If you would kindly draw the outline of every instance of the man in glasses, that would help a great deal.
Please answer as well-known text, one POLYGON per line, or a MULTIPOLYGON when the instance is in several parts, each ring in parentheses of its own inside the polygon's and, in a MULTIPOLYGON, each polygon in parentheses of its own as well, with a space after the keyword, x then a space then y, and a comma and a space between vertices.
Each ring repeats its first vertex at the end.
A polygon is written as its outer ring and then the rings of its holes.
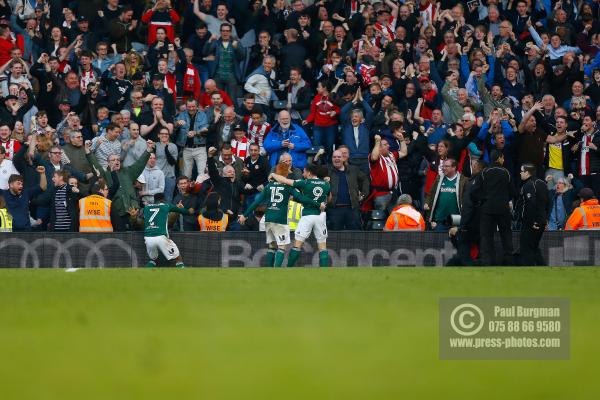
POLYGON ((220 39, 213 35, 205 45, 205 54, 214 56, 215 60, 212 64, 211 75, 219 87, 223 88, 232 99, 237 98, 238 84, 241 82, 242 76, 240 65, 244 55, 242 47, 238 40, 234 40, 232 35, 233 27, 231 23, 225 22, 220 25, 220 39))

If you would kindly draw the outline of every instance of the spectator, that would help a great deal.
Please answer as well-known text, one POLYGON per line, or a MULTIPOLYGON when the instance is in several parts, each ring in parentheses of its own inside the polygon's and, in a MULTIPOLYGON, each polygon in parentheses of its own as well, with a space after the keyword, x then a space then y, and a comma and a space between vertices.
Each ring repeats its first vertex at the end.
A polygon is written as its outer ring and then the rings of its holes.
POLYGON ((238 40, 232 38, 232 31, 233 27, 230 23, 224 22, 220 28, 220 39, 212 36, 205 45, 204 50, 204 54, 215 57, 211 73, 218 85, 224 88, 231 99, 237 98, 237 85, 241 82, 242 76, 240 68, 240 63, 243 56, 241 47, 238 40))
POLYGON ((88 160, 106 181, 108 185, 112 185, 113 181, 113 177, 111 172, 116 172, 120 184, 118 189, 112 199, 111 218, 115 231, 125 231, 129 223, 129 211, 139 208, 139 200, 134 188, 134 183, 142 173, 150 156, 151 151, 155 148, 153 141, 147 141, 147 151, 132 166, 121 168, 121 162, 118 154, 112 154, 108 156, 107 163, 107 168, 103 167, 92 153, 90 148, 87 143, 85 149, 88 160))
POLYGON ((195 164, 199 175, 205 173, 207 159, 206 148, 207 142, 208 122, 205 112, 198 110, 197 100, 191 99, 186 100, 186 110, 178 114, 175 120, 175 125, 178 132, 177 139, 177 144, 183 148, 183 174, 191 179, 194 164, 195 164))
POLYGON ((48 230, 59 232, 77 232, 79 224, 78 213, 79 213, 78 206, 79 199, 82 197, 79 189, 76 185, 72 185, 68 183, 70 176, 68 172, 64 170, 55 170, 53 176, 53 185, 54 183, 53 193, 51 193, 50 221, 48 225, 48 230))
POLYGON ((90 148, 99 164, 103 168, 107 168, 109 156, 114 155, 120 156, 122 149, 121 143, 118 139, 121 134, 121 128, 113 124, 108 124, 105 136, 98 136, 91 142, 91 146, 90 148))
POLYGON ((127 138, 121 137, 121 145, 122 149, 121 153, 121 157, 124 167, 128 167, 134 164, 142 155, 146 150, 147 147, 146 140, 140 136, 140 129, 138 123, 132 122, 129 126, 129 137, 127 138))
POLYGON ((264 185, 267 183, 269 172, 269 166, 267 158, 260 154, 260 148, 255 142, 249 145, 249 156, 244 159, 244 167, 242 171, 242 180, 244 184, 244 193, 245 199, 244 204, 247 205, 252 204, 256 196, 260 192, 264 189, 264 185))
POLYGON ((268 110, 270 109, 271 101, 275 99, 273 89, 279 89, 279 86, 275 84, 276 80, 276 73, 274 69, 276 62, 275 57, 271 55, 266 55, 263 59, 262 66, 251 72, 246 81, 244 87, 245 90, 255 95, 255 103, 261 106, 264 112, 268 114, 268 110))
POLYGON ((163 171, 156 166, 156 154, 152 153, 150 156, 142 173, 144 180, 144 185, 142 191, 139 192, 142 202, 144 206, 154 203, 154 195, 158 193, 164 194, 165 188, 165 176, 163 171))
POLYGON ((317 88, 317 94, 314 98, 311 104, 311 110, 303 125, 310 123, 314 123, 313 132, 313 145, 318 146, 322 146, 325 150, 328 159, 330 158, 338 133, 338 129, 340 108, 329 99, 331 88, 327 82, 319 81, 317 88))
POLYGON ((386 139, 382 139, 380 135, 375 135, 374 139, 375 141, 373 149, 369 156, 371 188, 370 195, 368 201, 373 201, 373 208, 379 210, 386 210, 399 187, 399 177, 397 164, 397 160, 407 155, 396 152, 389 152, 390 145, 386 139))
POLYGON ((174 26, 179 22, 180 18, 176 11, 171 8, 171 0, 157 0, 152 8, 142 15, 141 21, 148 25, 148 36, 147 40, 148 44, 153 43, 157 33, 156 34, 158 27, 165 29, 165 32, 170 41, 173 42, 175 30, 174 26))
POLYGON ((39 166, 35 169, 39 175, 39 185, 24 188, 24 178, 20 175, 11 175, 8 181, 8 190, 1 190, 1 193, 6 203, 6 207, 9 213, 12 217, 12 229, 14 232, 25 231, 31 231, 32 227, 30 221, 30 202, 32 198, 46 190, 47 184, 45 170, 44 166, 39 166))
POLYGON ((463 196, 467 182, 467 178, 460 174, 457 170, 457 163, 455 159, 450 158, 443 160, 443 175, 439 175, 436 179, 433 184, 432 190, 427 197, 424 208, 427 212, 427 220, 431 224, 431 228, 437 231, 448 232, 451 226, 449 221, 453 215, 460 215, 462 206, 463 196))
POLYGON ((186 176, 181 176, 177 178, 177 193, 172 201, 176 204, 180 204, 188 210, 188 214, 179 215, 179 230, 184 231, 198 231, 198 215, 202 201, 200 202, 197 194, 192 192, 189 178, 186 176))
POLYGON ((170 204, 172 202, 176 185, 175 171, 178 155, 177 146, 169 141, 169 134, 168 129, 164 128, 159 131, 159 141, 156 145, 156 149, 155 151, 157 168, 163 172, 165 177, 165 189, 164 187, 165 202, 170 204))
POLYGON ((373 118, 373 110, 369 105, 362 97, 361 91, 357 91, 353 100, 345 105, 341 110, 341 121, 342 125, 341 134, 342 138, 341 143, 349 148, 350 156, 350 163, 360 168, 363 172, 368 173, 368 160, 371 136, 370 131, 373 118), (356 106, 362 106, 362 110, 356 106))
POLYGON ((2 146, 0 146, 0 190, 8 190, 8 181, 10 176, 20 174, 14 166, 11 160, 7 159, 6 154, 6 149, 2 146))
POLYGON ((328 168, 328 176, 330 177, 331 197, 327 209, 327 224, 330 230, 361 230, 360 207, 360 203, 369 195, 369 181, 367 175, 357 168, 345 165, 341 150, 335 150, 332 155, 332 163, 328 168))
MULTIPOLYGON (((222 174, 219 174, 215 160, 216 148, 211 147, 208 152, 208 169, 210 178, 215 190, 220 196, 219 203, 224 212, 229 217, 233 218, 239 214, 241 202, 241 195, 243 191, 243 185, 241 181, 236 179, 234 166, 230 165, 223 166, 222 174)), ((224 222, 230 230, 239 230, 239 225, 235 219, 228 223, 224 222)), ((207 209, 208 207, 209 198, 207 198, 207 209)), ((218 207, 214 207, 214 211, 218 207)))
POLYGON ((311 147, 310 142, 303 129, 299 126, 291 122, 291 118, 290 113, 286 110, 281 110, 278 115, 278 123, 273 126, 264 142, 265 151, 269 154, 271 168, 279 162, 279 158, 284 152, 290 154, 293 166, 297 168, 303 169, 307 163, 306 151, 311 147))

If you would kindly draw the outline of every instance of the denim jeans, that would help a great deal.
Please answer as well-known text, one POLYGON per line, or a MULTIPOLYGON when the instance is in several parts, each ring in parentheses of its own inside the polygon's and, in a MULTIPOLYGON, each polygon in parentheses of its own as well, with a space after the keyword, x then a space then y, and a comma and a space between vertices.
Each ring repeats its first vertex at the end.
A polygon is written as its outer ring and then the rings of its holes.
POLYGON ((327 160, 330 160, 333 149, 338 131, 338 125, 336 125, 325 127, 315 126, 313 128, 313 146, 323 146, 326 152, 327 160))

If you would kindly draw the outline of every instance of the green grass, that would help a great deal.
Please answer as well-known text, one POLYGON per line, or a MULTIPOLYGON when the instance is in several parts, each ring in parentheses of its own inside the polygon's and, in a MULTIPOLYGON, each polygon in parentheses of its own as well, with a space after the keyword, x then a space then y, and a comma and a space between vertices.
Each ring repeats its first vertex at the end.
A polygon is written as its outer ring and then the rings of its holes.
POLYGON ((363 269, 249 269, 80 270, 72 274, 59 270, 0 270, 0 399, 290 399, 595 399, 600 391, 597 363, 600 356, 600 268, 514 269, 367 268, 363 269), (442 296, 561 296, 571 299, 571 360, 558 361, 440 361, 438 354, 438 299, 442 296))

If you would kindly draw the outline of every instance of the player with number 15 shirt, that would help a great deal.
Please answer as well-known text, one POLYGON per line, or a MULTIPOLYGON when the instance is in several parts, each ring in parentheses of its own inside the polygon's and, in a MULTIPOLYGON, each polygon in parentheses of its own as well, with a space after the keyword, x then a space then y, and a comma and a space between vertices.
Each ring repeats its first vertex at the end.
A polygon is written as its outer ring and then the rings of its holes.
MULTIPOLYGON (((290 197, 294 197, 297 202, 301 203, 306 207, 310 206, 319 208, 320 204, 310 198, 302 195, 300 191, 289 186, 275 181, 271 181, 265 187, 252 204, 248 207, 243 216, 239 218, 239 223, 244 224, 247 218, 251 216, 256 207, 262 204, 266 204, 265 217, 266 242, 268 246, 266 257, 266 266, 271 267, 281 267, 285 256, 285 246, 290 243, 290 230, 287 221, 288 208, 290 197)), ((287 165, 281 163, 276 166, 276 172, 284 173, 288 169, 287 165)))

